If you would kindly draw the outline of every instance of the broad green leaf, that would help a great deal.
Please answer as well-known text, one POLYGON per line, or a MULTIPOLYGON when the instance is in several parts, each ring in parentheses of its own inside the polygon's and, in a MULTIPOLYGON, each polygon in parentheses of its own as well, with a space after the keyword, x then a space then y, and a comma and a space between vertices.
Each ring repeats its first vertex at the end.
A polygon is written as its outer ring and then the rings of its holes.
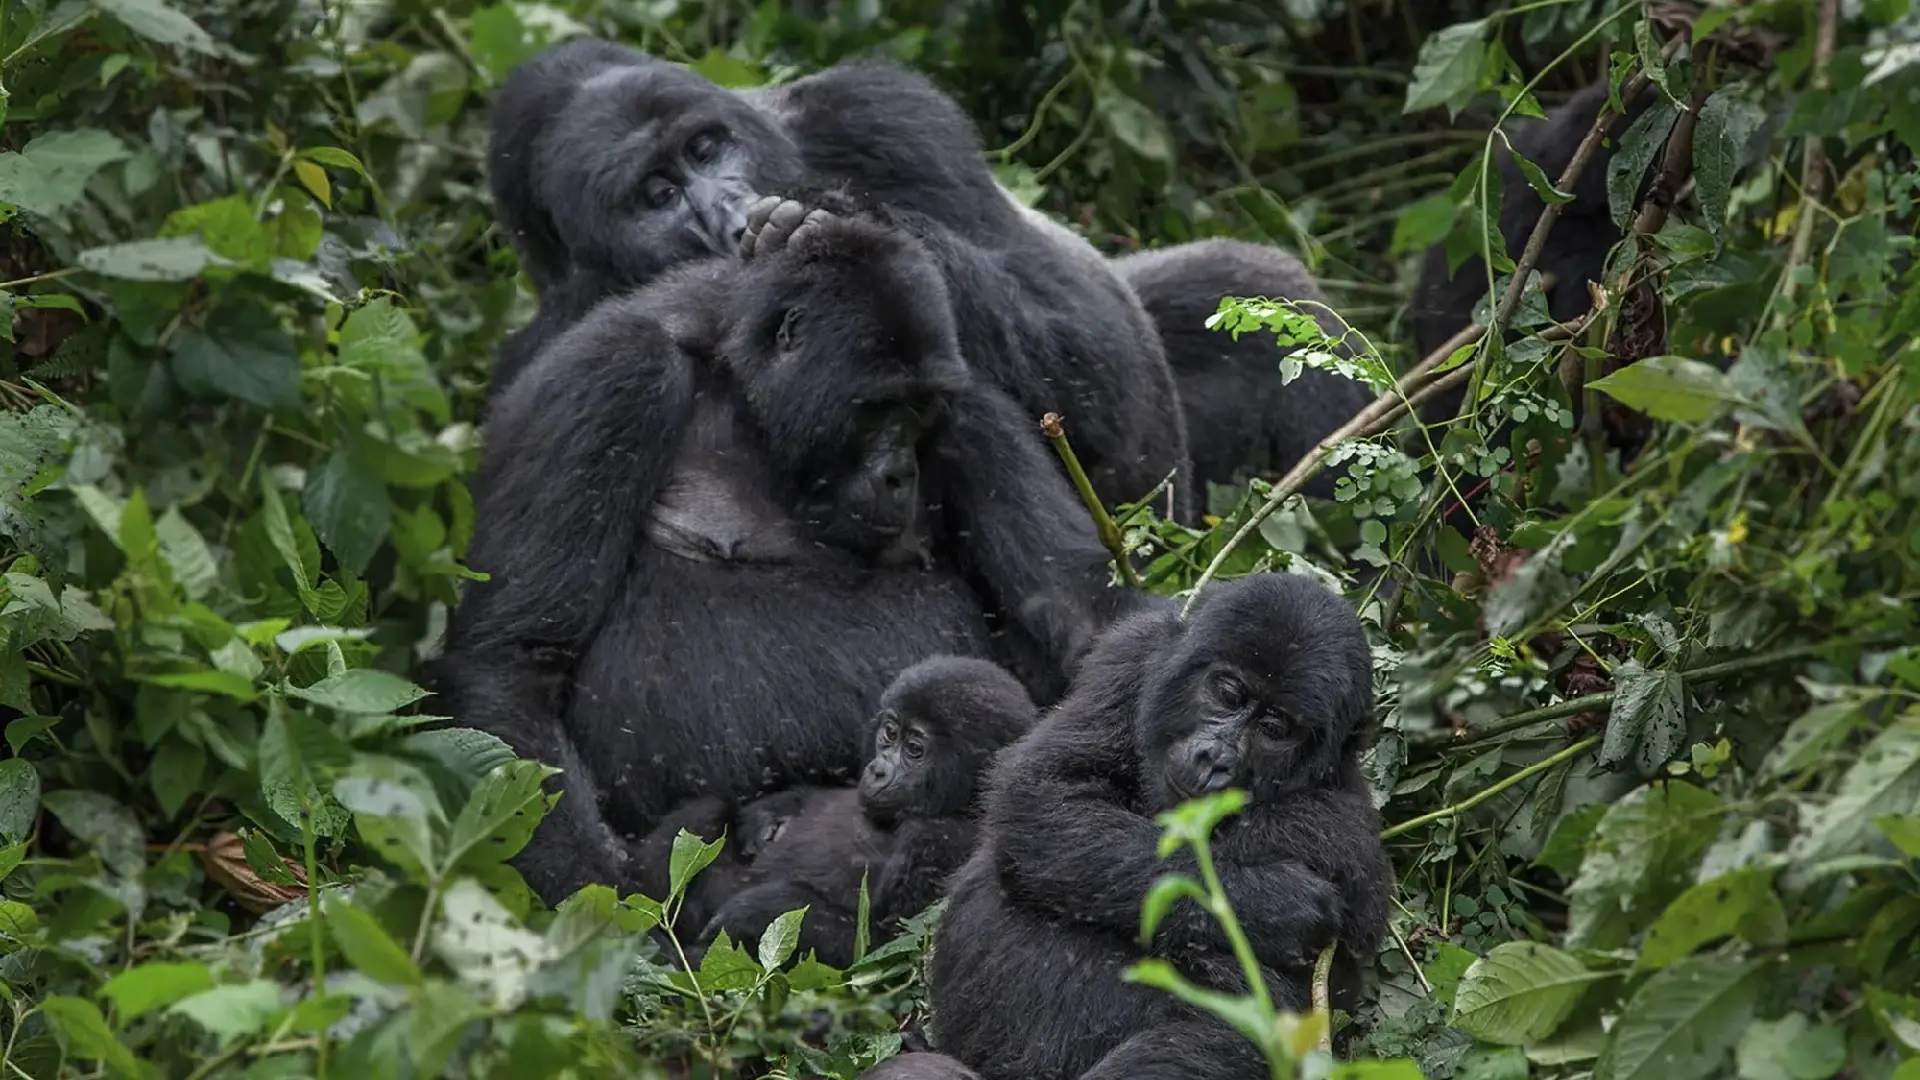
POLYGON ((105 794, 73 789, 46 792, 41 801, 67 831, 87 844, 113 872, 127 878, 138 877, 145 866, 145 834, 132 812, 105 794))
POLYGON ((1680 962, 1653 975, 1634 995, 1610 1032, 1610 1038, 1595 1067, 1594 1080, 1694 1080, 1718 1074, 1752 1018, 1754 1006, 1771 964, 1765 961, 1738 961, 1713 958, 1696 958, 1680 962))
POLYGON ((149 768, 149 782, 161 810, 168 820, 175 818, 192 795, 199 790, 205 767, 206 752, 202 747, 177 736, 167 738, 156 750, 149 768))
POLYGON ((724 837, 709 842, 682 828, 675 838, 670 854, 670 895, 677 896, 684 894, 688 882, 717 858, 724 846, 724 837))
POLYGON ((225 265, 226 261, 212 252, 196 237, 172 237, 137 241, 92 248, 79 253, 74 261, 82 268, 109 277, 142 282, 177 282, 192 280, 210 267, 225 265))
POLYGON ((372 715, 393 713, 427 696, 428 692, 403 678, 385 671, 358 667, 326 678, 304 688, 289 685, 283 688, 288 695, 345 713, 372 715))
POLYGON ((1587 846, 1587 853, 1570 888, 1570 922, 1566 944, 1571 948, 1614 948, 1624 944, 1639 927, 1651 922, 1688 884, 1693 864, 1718 831, 1724 805, 1718 797, 1682 781, 1672 781, 1635 790, 1608 807, 1587 846))
POLYGON ((22 841, 31 833, 41 798, 42 784, 38 772, 30 761, 16 757, 0 761, 0 840, 11 843, 22 841))
POLYGON ((515 760, 494 770, 477 786, 452 826, 446 858, 447 868, 505 862, 524 847, 551 804, 540 788, 544 780, 560 771, 531 761, 515 760))
POLYGON ((1144 160, 1167 162, 1172 156, 1172 145, 1163 120, 1145 105, 1121 91, 1109 81, 1101 80, 1096 85, 1096 107, 1112 135, 1144 160))
POLYGON ((780 914, 762 933, 758 942, 758 961, 763 969, 770 972, 778 969, 792 956, 798 945, 802 924, 806 908, 780 914))
POLYGON ((488 733, 469 728, 441 728, 435 730, 411 734, 402 739, 400 745, 406 752, 419 755, 436 761, 461 778, 477 784, 498 767, 516 759, 512 749, 502 740, 488 733))
POLYGON ((311 147, 299 151, 298 157, 325 165, 346 168, 362 176, 366 176, 366 170, 356 156, 345 150, 333 147, 311 147))
POLYGON ((1835 795, 1815 814, 1809 827, 1788 846, 1788 857, 1801 868, 1833 857, 1861 852, 1871 840, 1874 815, 1894 811, 1910 811, 1920 806, 1920 714, 1908 714, 1893 723, 1869 744, 1838 782, 1835 795))
POLYGON ((1874 825, 1906 855, 1911 858, 1920 858, 1920 814, 1880 815, 1874 818, 1874 825))
POLYGON ((116 1037, 95 1005, 82 998, 67 996, 52 996, 40 1002, 39 1011, 53 1028, 71 1055, 78 1058, 103 1061, 114 1076, 142 1076, 143 1072, 132 1051, 116 1037))
POLYGON ((175 578, 189 598, 198 600, 206 596, 218 580, 219 569, 211 550, 202 536, 182 514, 177 505, 168 508, 155 523, 160 550, 175 578))
POLYGON ((1846 1039, 1839 1029, 1812 1022, 1802 1013, 1789 1013, 1777 1020, 1756 1020, 1749 1025, 1736 1047, 1736 1060, 1741 1080, 1830 1080, 1846 1063, 1846 1039))
POLYGON ((167 688, 198 691, 223 695, 242 702, 252 701, 260 695, 251 680, 230 672, 213 670, 167 673, 142 677, 142 681, 167 688))
POLYGON ((512 3, 501 2, 476 9, 468 19, 468 49, 477 63, 496 84, 505 79, 510 71, 537 51, 512 3))
POLYGON ((234 397, 265 409, 289 409, 300 402, 300 364, 294 339, 279 326, 267 309, 230 303, 217 306, 202 326, 183 326, 175 341, 172 365, 177 380, 189 391, 211 397, 234 397))
POLYGON ((1613 673, 1616 691, 1599 757, 1602 764, 1617 765, 1631 757, 1642 775, 1651 775, 1684 748, 1686 738, 1684 681, 1677 671, 1649 671, 1634 659, 1620 664, 1613 673))
POLYGON ((269 1021, 282 1011, 282 989, 277 983, 261 978, 244 983, 217 986, 177 1001, 168 1011, 189 1017, 217 1038, 223 1046, 263 1031, 269 1021))
POLYGON ((125 970, 103 985, 99 990, 113 1005, 118 1023, 123 1027, 135 1017, 211 988, 215 983, 211 969, 203 963, 182 963, 150 962, 125 970))
POLYGON ((103 130, 87 128, 78 130, 49 132, 35 136, 17 153, 0 153, 0 199, 32 213, 54 217, 81 200, 88 181, 103 167, 127 159, 132 153, 120 138, 103 130))
POLYGON ((1480 88, 1487 56, 1483 39, 1484 19, 1450 26, 1427 37, 1422 44, 1403 108, 1403 114, 1417 112, 1442 105, 1448 108, 1450 117, 1456 116, 1480 88))
POLYGON ((28 841, 23 840, 17 843, 0 847, 0 881, 4 881, 24 861, 28 847, 28 841))
POLYGON ((759 983, 764 973, 754 957, 738 946, 722 931, 701 959, 698 981, 700 988, 708 993, 751 989, 759 983))
POLYGON ((394 985, 417 986, 422 980, 422 973, 405 950, 390 936, 371 915, 341 900, 331 898, 324 906, 327 925, 335 942, 350 964, 362 973, 381 982, 394 985))
POLYGON ((419 1004, 402 1018, 407 1026, 396 1030, 404 1033, 407 1045, 404 1049, 396 1046, 393 1052, 392 1070, 380 1076, 444 1076, 446 1060, 472 1024, 485 1016, 486 1009, 464 986, 436 978, 427 982, 421 990, 419 1004))
POLYGON ((327 173, 321 166, 313 162, 304 160, 296 160, 292 166, 297 179, 305 188, 325 205, 331 208, 331 187, 327 173))
POLYGON ((1720 235, 1726 223, 1731 191, 1745 147, 1765 119, 1765 111, 1741 95, 1742 87, 1736 84, 1717 89, 1702 106, 1693 137, 1694 176, 1704 224, 1715 237, 1720 235))
POLYGON ((1774 945, 1785 933, 1785 914, 1771 887, 1777 867, 1753 867, 1728 873, 1691 887, 1669 905, 1647 933, 1637 965, 1640 970, 1658 969, 1687 958, 1703 945, 1737 934, 1755 945, 1774 945))
POLYGON ((159 0, 91 0, 99 8, 115 17, 130 30, 142 37, 160 44, 174 46, 211 56, 218 56, 219 50, 211 37, 187 16, 159 0))
POLYGON ((262 271, 270 264, 273 254, 273 240, 258 218, 252 201, 244 195, 233 195, 177 209, 168 215, 159 232, 160 237, 198 236, 208 250, 236 266, 262 271))
POLYGON ((1432 998, 1450 1009, 1456 1001, 1457 990, 1466 973, 1480 958, 1473 952, 1460 946, 1442 941, 1435 944, 1433 958, 1422 966, 1422 972, 1431 991, 1432 998))
POLYGON ((1589 385, 1628 406, 1646 413, 1654 419, 1699 424, 1713 418, 1723 406, 1739 400, 1722 372, 1708 364, 1680 356, 1654 356, 1624 367, 1589 385))
POLYGON ((1862 703, 1854 699, 1817 704, 1794 721, 1764 761, 1759 774, 1762 779, 1777 779, 1821 764, 1864 719, 1862 703))
POLYGON ((1636 197, 1649 167, 1661 154, 1679 113, 1672 102, 1663 98, 1652 105, 1618 139, 1616 151, 1608 163, 1607 186, 1611 216, 1615 223, 1624 229, 1636 210, 1636 197))
POLYGON ((433 933, 436 951, 460 976, 463 983, 500 1010, 512 1009, 524 999, 531 976, 550 956, 550 947, 543 938, 520 927, 508 911, 493 898, 483 885, 464 877, 447 889, 433 933))
POLYGON ((1543 1040, 1554 1033, 1594 982, 1610 977, 1609 973, 1591 971, 1572 956, 1543 944, 1526 941, 1501 942, 1466 971, 1455 994, 1451 1025, 1485 1042, 1516 1046, 1543 1040))
POLYGON ((385 486, 379 475, 348 451, 336 451, 308 480, 303 499, 303 512, 319 537, 347 571, 362 573, 386 536, 392 511, 385 486))
POLYGON ((1390 243, 1390 254, 1395 255, 1424 250, 1444 240, 1451 231, 1459 211, 1458 203, 1447 194, 1439 194, 1410 204, 1398 215, 1390 243))

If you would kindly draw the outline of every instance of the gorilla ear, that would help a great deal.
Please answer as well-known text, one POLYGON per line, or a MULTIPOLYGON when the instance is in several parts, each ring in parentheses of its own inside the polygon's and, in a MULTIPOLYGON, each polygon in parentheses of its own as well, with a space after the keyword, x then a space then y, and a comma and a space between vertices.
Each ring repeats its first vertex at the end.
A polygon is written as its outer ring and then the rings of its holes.
POLYGON ((776 333, 776 341, 779 349, 782 353, 792 351, 793 339, 805 310, 799 305, 786 310, 776 333))

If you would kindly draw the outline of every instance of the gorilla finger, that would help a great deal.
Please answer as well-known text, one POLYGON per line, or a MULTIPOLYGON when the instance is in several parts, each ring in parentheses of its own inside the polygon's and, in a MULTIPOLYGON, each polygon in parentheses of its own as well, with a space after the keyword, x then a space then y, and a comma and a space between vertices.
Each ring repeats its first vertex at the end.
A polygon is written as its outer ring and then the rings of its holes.
POLYGON ((742 258, 751 258, 756 250, 759 236, 766 226, 771 215, 784 201, 782 197, 777 195, 767 195, 758 199, 749 207, 739 246, 739 253, 742 258))
POLYGON ((826 222, 833 220, 834 215, 824 209, 814 209, 808 213, 788 238, 788 245, 791 246, 799 242, 806 236, 816 233, 819 226, 826 222))

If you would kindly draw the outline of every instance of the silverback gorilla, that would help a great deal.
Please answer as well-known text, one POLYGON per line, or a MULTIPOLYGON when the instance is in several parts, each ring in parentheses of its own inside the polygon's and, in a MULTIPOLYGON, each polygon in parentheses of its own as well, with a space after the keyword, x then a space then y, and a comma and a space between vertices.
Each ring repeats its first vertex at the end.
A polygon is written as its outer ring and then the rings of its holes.
POLYGON ((1266 574, 1228 582, 1204 594, 1188 624, 1170 610, 1136 614, 1101 635, 1060 706, 1002 756, 989 781, 980 845, 956 878, 929 964, 934 1023, 942 1048, 990 1080, 1263 1078, 1267 1066, 1245 1038, 1160 990, 1121 981, 1122 970, 1147 952, 1166 958, 1191 979, 1226 992, 1244 992, 1244 977, 1218 924, 1189 900, 1169 910, 1148 950, 1139 944, 1142 901, 1162 873, 1193 872, 1190 852, 1162 861, 1155 815, 1193 797, 1232 786, 1248 792, 1248 806, 1215 830, 1212 857, 1277 1006, 1307 1008, 1309 971, 1320 948, 1336 941, 1335 989, 1349 1001, 1383 934, 1392 876, 1357 758, 1370 732, 1372 704, 1370 652, 1360 622, 1339 597, 1301 576, 1266 574))
POLYGON ((749 207, 760 197, 839 190, 860 210, 920 239, 945 278, 962 354, 978 375, 1012 396, 1032 422, 1048 411, 1064 413, 1096 489, 1110 502, 1134 500, 1174 471, 1181 505, 1188 485, 1185 430, 1160 340, 1136 298, 1104 262, 1081 260, 1009 203, 984 162, 977 135, 958 105, 923 77, 889 63, 856 60, 771 90, 735 94, 693 72, 605 41, 579 40, 554 47, 513 71, 495 103, 489 162, 496 209, 542 296, 536 319, 504 345, 495 366, 493 394, 512 384, 539 349, 602 298, 692 258, 735 252, 749 207))
POLYGON ((672 808, 706 794, 735 802, 793 785, 846 783, 860 763, 862 727, 892 675, 926 656, 947 653, 1004 659, 1038 696, 1050 697, 1104 615, 1130 595, 1106 590, 1107 554, 1018 409, 999 389, 972 378, 962 358, 940 269, 915 239, 871 222, 834 219, 774 243, 764 236, 752 259, 714 258, 683 265, 633 294, 604 303, 556 339, 498 396, 488 428, 470 565, 486 573, 456 611, 438 678, 459 718, 506 739, 519 754, 563 768, 566 794, 517 865, 550 902, 587 882, 632 883, 632 843, 672 808), (916 538, 928 568, 907 568, 835 537, 916 538), (835 529, 835 513, 857 518, 857 528, 835 529))

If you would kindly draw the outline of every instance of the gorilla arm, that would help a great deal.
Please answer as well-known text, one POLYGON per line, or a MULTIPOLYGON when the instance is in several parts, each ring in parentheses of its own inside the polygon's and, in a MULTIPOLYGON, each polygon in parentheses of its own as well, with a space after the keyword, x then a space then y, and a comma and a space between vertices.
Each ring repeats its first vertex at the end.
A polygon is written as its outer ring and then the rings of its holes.
POLYGON ((591 643, 609 604, 620 592, 653 497, 670 472, 692 403, 691 363, 637 305, 625 300, 604 304, 546 349, 499 397, 489 422, 469 565, 492 577, 471 587, 453 620, 442 680, 456 718, 506 740, 516 753, 564 770, 547 787, 567 791, 519 861, 530 882, 550 899, 592 881, 620 881, 631 870, 626 844, 611 832, 601 814, 594 772, 578 755, 563 725, 564 700, 551 687, 570 685, 572 663, 591 643))
POLYGON ((919 914, 942 896, 951 873, 969 856, 978 833, 975 821, 964 815, 906 820, 894 829, 893 850, 877 873, 870 897, 876 923, 888 918, 906 918, 919 914))

